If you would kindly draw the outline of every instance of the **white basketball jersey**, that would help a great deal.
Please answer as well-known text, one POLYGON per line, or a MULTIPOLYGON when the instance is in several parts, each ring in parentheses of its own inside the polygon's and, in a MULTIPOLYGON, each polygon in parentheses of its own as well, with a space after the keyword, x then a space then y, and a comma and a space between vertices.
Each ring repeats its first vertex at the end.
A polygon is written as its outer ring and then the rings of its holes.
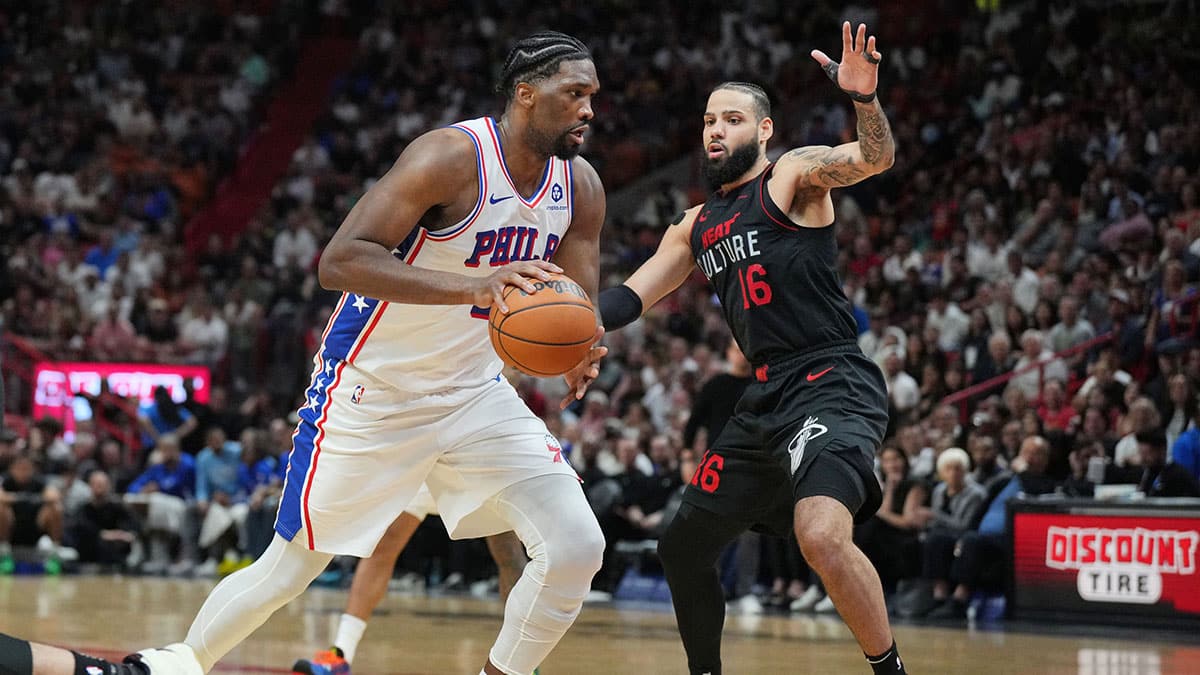
MULTIPOLYGON (((342 361, 403 391, 430 392, 475 385, 497 376, 503 366, 487 336, 488 309, 463 305, 421 305, 384 302, 345 292, 326 328, 321 351, 316 358, 315 387, 320 387, 323 372, 333 376, 332 362, 342 361)), ((573 193, 570 160, 550 158, 537 189, 529 200, 519 194, 504 162, 496 121, 486 117, 450 125, 470 137, 476 149, 479 193, 476 205, 467 217, 450 228, 434 232, 418 226, 395 251, 396 256, 414 267, 484 277, 510 262, 552 258, 573 217, 573 193)))

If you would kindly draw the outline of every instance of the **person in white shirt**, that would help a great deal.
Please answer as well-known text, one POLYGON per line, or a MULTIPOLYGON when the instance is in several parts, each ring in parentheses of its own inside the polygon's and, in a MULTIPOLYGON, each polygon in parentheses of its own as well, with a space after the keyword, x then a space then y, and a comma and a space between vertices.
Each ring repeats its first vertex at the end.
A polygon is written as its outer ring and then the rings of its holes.
POLYGON ((920 400, 920 389, 918 383, 913 377, 903 370, 903 361, 904 351, 892 347, 884 357, 884 373, 889 395, 897 412, 903 415, 916 407, 920 400))
MULTIPOLYGON (((1060 321, 1051 328, 1049 335, 1049 348, 1056 353, 1063 351, 1092 339, 1096 335, 1095 330, 1090 322, 1080 316, 1080 304, 1078 298, 1070 294, 1062 297, 1059 303, 1059 313, 1060 321)), ((1070 359, 1071 364, 1081 366, 1086 355, 1081 353, 1070 359)))
POLYGON ((1007 255, 1009 245, 1003 241, 997 228, 993 226, 988 226, 983 231, 982 242, 968 244, 967 259, 967 265, 971 276, 979 277, 991 282, 997 281, 1005 277, 1008 270, 1007 255))
POLYGON ((1022 355, 1014 366, 1013 371, 1019 371, 1033 364, 1045 362, 1044 366, 1014 377, 1011 382, 1025 394, 1027 400, 1035 400, 1038 396, 1043 382, 1050 379, 1056 379, 1067 382, 1067 368, 1062 360, 1054 358, 1054 352, 1044 347, 1044 335, 1039 330, 1031 329, 1025 331, 1021 337, 1022 355))
POLYGON ((1040 285, 1038 274, 1024 264, 1021 252, 1015 249, 1010 249, 1006 256, 1008 271, 1006 278, 1009 282, 1011 287, 1013 300, 1025 314, 1032 314, 1037 304, 1040 285))
POLYGON ((935 328, 938 333, 938 348, 945 352, 957 352, 961 345, 968 331, 970 322, 968 315, 961 310, 955 302, 948 302, 945 291, 937 288, 932 294, 926 318, 926 325, 935 328))
POLYGON ((885 280, 893 284, 906 282, 908 270, 913 269, 921 270, 923 266, 923 256, 919 251, 913 250, 911 240, 907 235, 901 234, 895 238, 893 253, 885 260, 882 271, 885 280))
POLYGON ((273 264, 278 268, 294 267, 307 270, 312 264, 318 248, 317 243, 313 235, 304 225, 300 212, 294 212, 288 216, 286 228, 277 234, 274 241, 273 256, 273 264))

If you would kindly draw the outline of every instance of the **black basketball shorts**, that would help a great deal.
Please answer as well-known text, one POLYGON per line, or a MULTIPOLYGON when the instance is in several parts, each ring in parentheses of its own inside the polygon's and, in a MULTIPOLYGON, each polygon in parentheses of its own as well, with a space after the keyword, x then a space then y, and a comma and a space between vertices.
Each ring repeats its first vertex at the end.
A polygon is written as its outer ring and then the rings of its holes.
POLYGON ((883 497, 874 474, 874 456, 882 440, 888 423, 886 385, 876 364, 864 356, 852 340, 808 352, 790 359, 756 368, 756 380, 748 387, 731 419, 700 463, 683 497, 695 506, 747 523, 752 529, 782 535, 791 530, 795 502, 810 496, 830 496, 845 505, 858 523, 866 520, 877 511, 883 497))

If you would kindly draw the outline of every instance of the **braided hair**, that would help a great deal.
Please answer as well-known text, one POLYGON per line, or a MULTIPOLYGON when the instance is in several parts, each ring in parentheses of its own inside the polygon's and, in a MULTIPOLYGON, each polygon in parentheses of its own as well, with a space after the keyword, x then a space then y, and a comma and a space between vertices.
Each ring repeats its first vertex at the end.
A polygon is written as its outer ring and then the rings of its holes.
POLYGON ((712 91, 725 90, 733 90, 750 96, 753 101, 754 111, 759 121, 771 115, 771 106, 769 97, 762 87, 752 83, 736 81, 727 81, 716 86, 712 91))
POLYGON ((513 98, 516 86, 521 82, 532 83, 550 76, 556 72, 563 61, 592 59, 588 49, 582 42, 571 36, 556 31, 544 31, 529 35, 515 44, 509 53, 502 67, 497 90, 509 100, 513 98))

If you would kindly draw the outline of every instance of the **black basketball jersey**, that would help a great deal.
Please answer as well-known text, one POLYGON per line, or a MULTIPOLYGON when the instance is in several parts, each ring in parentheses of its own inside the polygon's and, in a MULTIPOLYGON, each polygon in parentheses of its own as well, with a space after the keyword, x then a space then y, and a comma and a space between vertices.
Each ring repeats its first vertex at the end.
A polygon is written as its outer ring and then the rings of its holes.
POLYGON ((718 297, 734 337, 749 360, 757 365, 775 361, 831 343, 857 339, 857 329, 851 306, 842 289, 836 268, 837 250, 833 227, 806 228, 795 225, 771 199, 765 185, 774 167, 773 163, 763 173, 727 194, 714 193, 701 208, 694 221, 691 234, 691 247, 698 267, 706 274, 718 297))

